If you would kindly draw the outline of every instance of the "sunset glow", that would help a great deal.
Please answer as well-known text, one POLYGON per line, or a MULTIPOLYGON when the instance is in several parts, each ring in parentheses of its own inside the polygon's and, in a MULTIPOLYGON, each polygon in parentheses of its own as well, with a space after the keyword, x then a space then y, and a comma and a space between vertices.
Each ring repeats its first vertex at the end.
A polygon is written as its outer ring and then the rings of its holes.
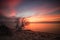
POLYGON ((45 15, 41 16, 38 16, 40 17, 36 16, 28 18, 25 18, 30 22, 40 22, 49 21, 60 21, 59 19, 60 17, 60 15, 45 15), (56 19, 57 19, 58 20, 56 20, 56 19))

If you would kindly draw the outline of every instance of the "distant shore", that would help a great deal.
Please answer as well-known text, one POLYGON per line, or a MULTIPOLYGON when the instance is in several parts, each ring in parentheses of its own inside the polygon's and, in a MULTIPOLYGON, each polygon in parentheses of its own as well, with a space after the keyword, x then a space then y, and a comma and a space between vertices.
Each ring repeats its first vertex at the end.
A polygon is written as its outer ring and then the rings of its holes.
POLYGON ((60 21, 49 21, 51 22, 47 21, 43 21, 45 22, 28 22, 31 23, 60 23, 60 21))

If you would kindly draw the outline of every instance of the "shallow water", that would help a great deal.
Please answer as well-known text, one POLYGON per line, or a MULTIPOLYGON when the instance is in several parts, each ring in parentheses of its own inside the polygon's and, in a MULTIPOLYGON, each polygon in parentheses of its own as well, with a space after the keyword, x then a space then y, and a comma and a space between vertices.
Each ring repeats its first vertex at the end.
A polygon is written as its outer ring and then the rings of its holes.
POLYGON ((26 25, 24 29, 29 30, 35 31, 46 32, 54 33, 58 33, 60 29, 60 23, 31 23, 27 25, 26 25))

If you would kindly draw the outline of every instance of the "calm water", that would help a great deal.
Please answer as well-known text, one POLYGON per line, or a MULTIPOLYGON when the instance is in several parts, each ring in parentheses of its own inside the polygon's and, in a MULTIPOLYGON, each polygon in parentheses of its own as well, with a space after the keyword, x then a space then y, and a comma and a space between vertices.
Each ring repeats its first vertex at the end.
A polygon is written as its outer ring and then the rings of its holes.
POLYGON ((60 28, 60 23, 30 23, 30 24, 25 26, 25 29, 35 31, 46 32, 50 32, 54 33, 57 32, 55 33, 59 32, 60 28))
MULTIPOLYGON (((60 31, 60 23, 30 23, 24 27, 24 30, 30 30, 35 31, 46 32, 59 33, 60 31)), ((7 23, 8 27, 10 27, 12 29, 17 29, 15 28, 16 24, 17 23, 7 23)))

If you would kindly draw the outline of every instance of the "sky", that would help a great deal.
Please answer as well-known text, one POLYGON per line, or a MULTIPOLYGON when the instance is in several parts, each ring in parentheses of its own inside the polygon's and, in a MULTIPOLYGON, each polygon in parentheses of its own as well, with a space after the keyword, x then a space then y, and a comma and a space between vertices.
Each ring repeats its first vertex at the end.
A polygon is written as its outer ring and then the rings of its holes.
POLYGON ((0 0, 0 3, 1 3, 0 12, 2 12, 3 15, 8 17, 13 17, 14 16, 14 17, 26 17, 31 22, 33 22, 33 21, 35 22, 35 21, 49 21, 50 20, 50 21, 59 21, 60 19, 59 18, 60 18, 60 11, 59 10, 60 10, 60 5, 59 5, 59 1, 58 0, 0 0), (34 21, 34 20, 36 20, 34 21), (58 19, 58 20, 57 19, 58 19))

